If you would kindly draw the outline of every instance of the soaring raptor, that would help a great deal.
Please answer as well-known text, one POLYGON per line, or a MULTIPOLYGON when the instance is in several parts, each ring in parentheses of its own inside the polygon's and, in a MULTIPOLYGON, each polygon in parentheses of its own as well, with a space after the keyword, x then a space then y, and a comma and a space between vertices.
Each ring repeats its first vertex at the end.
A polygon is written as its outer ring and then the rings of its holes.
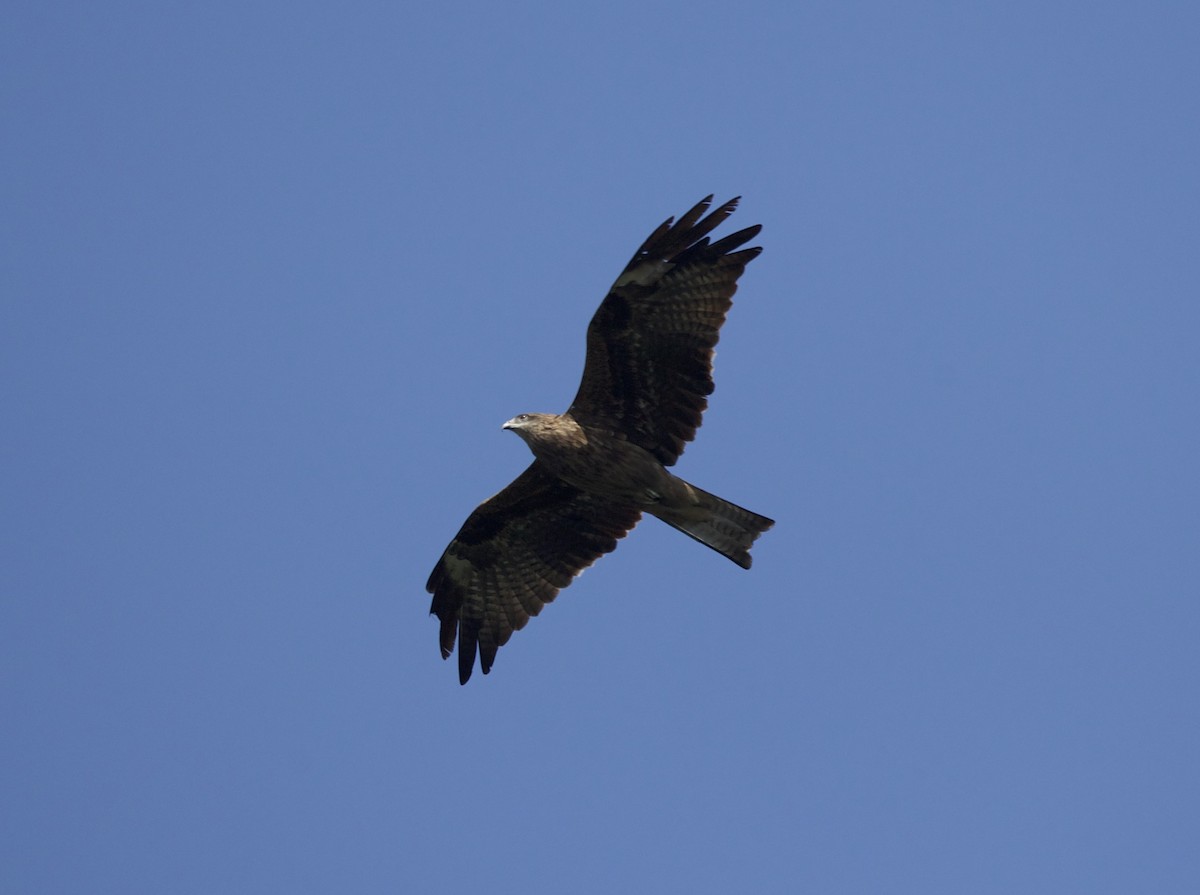
POLYGON ((536 459, 521 475, 471 514, 437 563, 425 587, 433 596, 431 612, 439 617, 442 658, 448 658, 458 638, 460 684, 471 677, 477 651, 483 673, 488 673, 500 648, 567 585, 635 526, 645 511, 748 569, 751 545, 774 521, 711 495, 668 472, 695 434, 713 388, 711 359, 741 274, 762 248, 740 248, 761 232, 758 224, 710 243, 708 235, 738 206, 736 198, 705 216, 713 199, 711 194, 677 220, 668 219, 645 240, 609 291, 589 324, 583 378, 573 402, 565 414, 522 413, 502 425, 524 439, 536 459))

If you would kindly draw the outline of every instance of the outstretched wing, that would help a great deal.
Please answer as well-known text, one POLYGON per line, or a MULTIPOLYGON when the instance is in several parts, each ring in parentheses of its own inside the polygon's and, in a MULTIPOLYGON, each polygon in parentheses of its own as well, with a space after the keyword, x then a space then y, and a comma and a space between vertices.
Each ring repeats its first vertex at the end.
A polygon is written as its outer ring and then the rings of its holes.
POLYGON ((583 425, 622 433, 632 442, 651 452, 664 466, 673 464, 696 433, 713 387, 712 360, 720 330, 746 264, 762 251, 758 246, 736 251, 760 232, 761 226, 749 227, 710 244, 708 234, 734 211, 739 199, 732 200, 705 217, 713 196, 708 196, 675 222, 672 217, 655 230, 632 258, 596 312, 588 328, 586 361, 580 388, 568 413, 583 425))
POLYGON ((483 674, 489 672, 498 649, 598 557, 613 550, 618 542, 638 521, 641 513, 633 507, 612 503, 581 491, 550 475, 537 460, 506 488, 477 507, 444 552, 425 586, 433 596, 430 612, 440 619, 440 645, 443 658, 449 657, 458 638, 460 683, 465 684, 472 673, 477 649, 483 674))

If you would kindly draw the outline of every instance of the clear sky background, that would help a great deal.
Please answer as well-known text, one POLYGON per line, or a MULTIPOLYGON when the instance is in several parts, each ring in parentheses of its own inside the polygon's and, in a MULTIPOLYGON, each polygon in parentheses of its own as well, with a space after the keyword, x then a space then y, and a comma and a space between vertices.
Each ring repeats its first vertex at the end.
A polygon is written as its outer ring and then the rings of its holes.
POLYGON ((1200 139, 1200 12, 1194 3, 7 3, 0 17, 0 291, 0 552, 0 890, 6 893, 515 892, 1194 893, 1200 873, 1200 139), (492 673, 459 687, 453 662, 441 661, 424 580, 468 512, 527 466, 528 449, 499 425, 518 411, 566 409, 582 371, 584 327, 612 279, 651 228, 708 193, 745 199, 727 227, 765 224, 719 347, 712 409, 676 471, 697 484, 776 519, 748 573, 651 518, 502 649, 492 673))

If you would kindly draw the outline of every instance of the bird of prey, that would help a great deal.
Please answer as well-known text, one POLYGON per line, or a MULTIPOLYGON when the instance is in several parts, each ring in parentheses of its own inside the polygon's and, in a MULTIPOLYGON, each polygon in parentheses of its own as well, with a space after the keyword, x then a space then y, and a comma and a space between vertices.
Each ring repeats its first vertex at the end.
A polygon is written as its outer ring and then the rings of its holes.
POLYGON ((736 198, 706 215, 713 198, 710 194, 679 219, 669 218, 644 241, 609 291, 588 326, 583 377, 571 407, 564 414, 522 413, 502 425, 524 439, 536 459, 521 475, 471 514, 435 566, 426 586, 433 598, 430 612, 440 618, 440 653, 447 659, 458 641, 459 683, 466 684, 478 655, 483 673, 489 673, 498 649, 587 567, 613 548, 647 512, 748 569, 751 545, 774 521, 703 491, 669 472, 699 426, 713 388, 711 358, 740 276, 761 247, 741 248, 762 230, 757 224, 710 243, 708 235, 737 208, 736 198))

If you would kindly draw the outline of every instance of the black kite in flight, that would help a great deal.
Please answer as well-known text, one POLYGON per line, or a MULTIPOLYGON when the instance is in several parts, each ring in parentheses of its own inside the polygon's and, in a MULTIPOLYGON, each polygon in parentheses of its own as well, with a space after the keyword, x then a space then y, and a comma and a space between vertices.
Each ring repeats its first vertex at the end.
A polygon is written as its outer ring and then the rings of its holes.
POLYGON ((472 512, 435 567, 426 585, 440 623, 440 653, 447 659, 458 639, 460 683, 470 679, 477 650, 482 670, 488 674, 500 646, 596 559, 613 550, 646 511, 748 569, 752 563, 748 548, 774 522, 698 489, 667 471, 694 436, 713 389, 711 358, 740 276, 761 248, 739 248, 759 234, 761 226, 748 227, 710 244, 708 235, 737 208, 736 198, 704 217, 713 197, 709 196, 676 221, 668 219, 645 240, 610 290, 589 324, 584 376, 571 407, 563 415, 523 413, 503 424, 526 441, 536 459, 516 480, 472 512))

